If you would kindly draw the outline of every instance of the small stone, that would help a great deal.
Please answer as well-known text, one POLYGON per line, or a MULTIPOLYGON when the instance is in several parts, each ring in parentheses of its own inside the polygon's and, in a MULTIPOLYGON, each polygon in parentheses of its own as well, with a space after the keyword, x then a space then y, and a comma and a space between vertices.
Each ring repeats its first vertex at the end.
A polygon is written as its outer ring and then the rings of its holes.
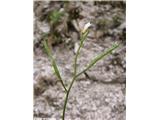
POLYGON ((76 54, 78 50, 79 46, 78 42, 77 44, 76 42, 74 48, 74 53, 76 54))
POLYGON ((104 34, 104 32, 99 30, 96 32, 96 38, 99 38, 103 36, 104 34))
POLYGON ((80 29, 76 20, 72 20, 71 22, 76 30, 79 31, 80 31, 80 29))
POLYGON ((48 33, 50 30, 49 24, 48 24, 44 22, 37 22, 38 28, 44 33, 48 33))

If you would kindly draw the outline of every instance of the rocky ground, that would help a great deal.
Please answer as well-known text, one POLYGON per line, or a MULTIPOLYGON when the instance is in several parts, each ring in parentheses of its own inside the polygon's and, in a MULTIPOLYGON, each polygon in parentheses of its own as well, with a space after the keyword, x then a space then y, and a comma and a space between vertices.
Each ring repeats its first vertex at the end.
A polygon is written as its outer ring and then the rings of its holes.
POLYGON ((125 120, 125 112, 126 108, 125 101, 126 63, 125 56, 126 50, 125 43, 126 45, 125 30, 125 2, 52 2, 34 2, 34 118, 51 118, 54 120, 60 120, 64 102, 64 91, 61 85, 51 70, 50 62, 44 51, 42 42, 44 39, 48 39, 48 43, 53 52, 53 53, 66 85, 69 85, 73 72, 73 64, 75 48, 79 43, 80 32, 84 25, 86 23, 90 21, 92 25, 90 32, 84 46, 81 51, 78 62, 78 68, 80 72, 91 59, 106 49, 110 48, 113 43, 117 42, 121 42, 121 46, 110 55, 99 62, 85 74, 80 76, 74 84, 69 97, 69 101, 67 105, 66 120, 125 120))

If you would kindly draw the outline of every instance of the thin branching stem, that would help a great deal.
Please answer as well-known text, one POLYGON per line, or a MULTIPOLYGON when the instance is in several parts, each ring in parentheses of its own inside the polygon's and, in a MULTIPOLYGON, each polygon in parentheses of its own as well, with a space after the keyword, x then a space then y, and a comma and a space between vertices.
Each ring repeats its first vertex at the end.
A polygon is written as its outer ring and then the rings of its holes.
POLYGON ((115 44, 117 45, 114 45, 113 47, 101 54, 91 61, 91 63, 83 70, 75 76, 74 77, 72 80, 67 92, 66 97, 65 95, 65 100, 63 110, 62 120, 65 120, 65 112, 67 105, 69 94, 74 82, 75 82, 76 78, 80 76, 82 74, 88 70, 93 66, 104 57, 107 55, 112 53, 112 51, 116 49, 119 45, 115 44))
POLYGON ((83 33, 81 38, 80 45, 77 51, 74 61, 74 72, 73 77, 70 84, 69 85, 68 91, 64 84, 61 76, 56 63, 54 57, 53 58, 52 53, 48 46, 47 42, 45 40, 44 43, 44 47, 48 55, 51 62, 52 68, 53 73, 55 73, 57 77, 60 81, 66 93, 64 103, 63 111, 62 116, 62 120, 65 120, 65 113, 68 101, 70 91, 72 87, 74 82, 75 82, 76 78, 80 76, 80 75, 84 73, 92 67, 99 61, 106 56, 112 53, 112 51, 116 49, 119 45, 119 44, 112 45, 114 46, 112 47, 99 55, 92 60, 85 69, 81 71, 81 72, 77 74, 77 61, 80 51, 80 50, 83 46, 83 44, 85 40, 86 39, 89 32, 90 31, 85 31, 87 32, 83 33))
POLYGON ((114 46, 113 44, 113 47, 106 51, 101 54, 92 60, 86 68, 79 73, 77 75, 76 70, 77 66, 76 63, 77 65, 77 60, 80 50, 80 49, 83 45, 83 43, 86 38, 88 34, 89 33, 85 34, 86 36, 85 35, 83 39, 82 37, 81 43, 79 47, 75 58, 74 69, 74 75, 72 80, 69 86, 67 93, 65 97, 64 105, 63 109, 62 120, 65 120, 65 113, 68 101, 70 91, 72 87, 74 82, 75 82, 76 78, 80 76, 82 74, 88 70, 93 66, 100 60, 107 55, 112 53, 112 51, 116 49, 119 45, 115 44, 114 46))

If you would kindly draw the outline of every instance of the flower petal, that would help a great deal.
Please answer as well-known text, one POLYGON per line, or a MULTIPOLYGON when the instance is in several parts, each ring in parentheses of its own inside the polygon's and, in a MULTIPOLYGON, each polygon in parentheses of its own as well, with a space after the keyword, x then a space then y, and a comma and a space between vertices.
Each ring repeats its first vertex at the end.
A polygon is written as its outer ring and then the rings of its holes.
POLYGON ((84 29, 83 27, 82 33, 86 33, 85 32, 91 25, 91 23, 89 21, 86 25, 85 23, 84 29))

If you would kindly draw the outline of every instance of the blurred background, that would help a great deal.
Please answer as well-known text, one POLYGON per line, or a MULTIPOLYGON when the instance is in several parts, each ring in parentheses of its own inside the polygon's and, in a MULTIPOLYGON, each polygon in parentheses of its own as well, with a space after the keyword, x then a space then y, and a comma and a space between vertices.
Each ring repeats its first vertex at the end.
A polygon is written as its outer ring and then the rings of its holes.
POLYGON ((75 52, 75 48, 79 45, 80 39, 80 33, 83 27, 86 23, 91 22, 92 26, 80 54, 78 61, 78 72, 84 69, 85 65, 97 55, 112 46, 116 42, 122 42, 119 48, 113 52, 113 54, 106 57, 98 63, 83 75, 80 76, 74 84, 70 94, 66 112, 66 120, 125 120, 125 114, 126 106, 125 102, 126 64, 126 20, 125 22, 126 14, 126 3, 123 1, 92 1, 88 2, 76 1, 78 2, 70 1, 71 2, 63 1, 34 1, 34 46, 33 47, 34 53, 34 117, 54 118, 56 120, 60 120, 63 107, 64 97, 65 94, 61 85, 54 74, 52 73, 50 63, 47 56, 44 51, 42 41, 46 39, 53 53, 65 83, 67 85, 69 84, 73 73, 73 63, 75 52))

